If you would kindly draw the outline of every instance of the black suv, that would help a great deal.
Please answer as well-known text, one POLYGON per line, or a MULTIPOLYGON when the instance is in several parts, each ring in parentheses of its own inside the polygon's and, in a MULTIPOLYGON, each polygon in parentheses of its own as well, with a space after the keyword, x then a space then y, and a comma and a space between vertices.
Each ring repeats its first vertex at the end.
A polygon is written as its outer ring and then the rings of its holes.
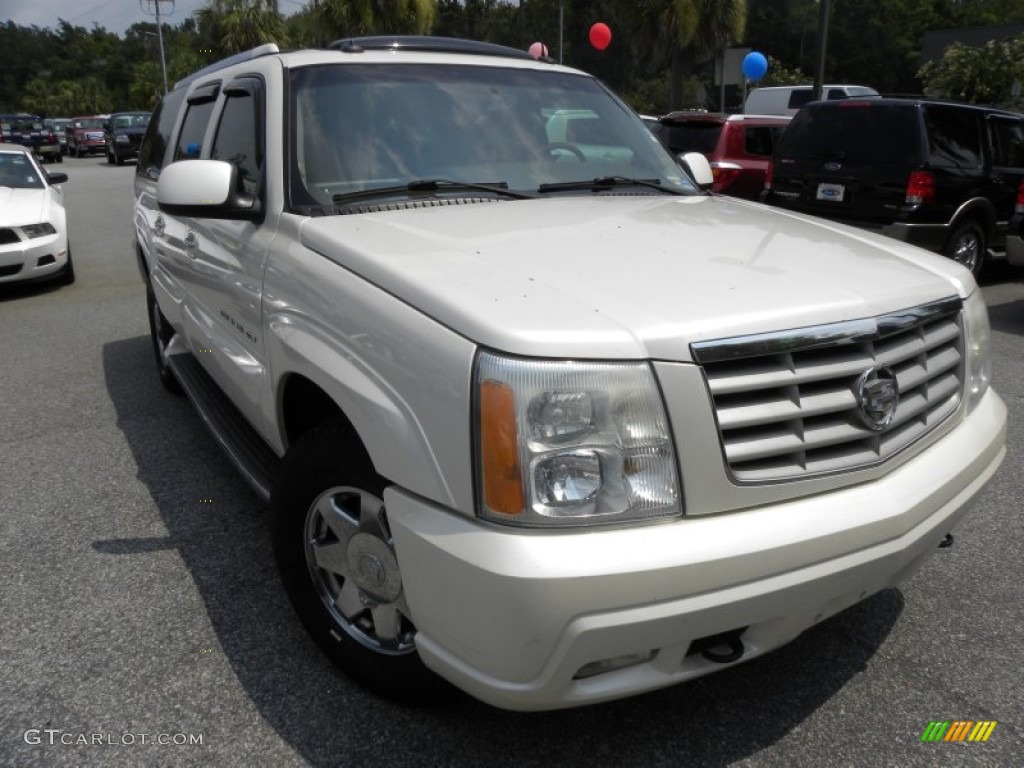
POLYGON ((988 249, 1004 250, 1008 226, 1019 198, 1024 199, 1024 115, 964 104, 912 99, 878 98, 812 103, 796 115, 776 146, 763 200, 775 205, 880 232, 949 256, 977 273, 981 271, 988 249))
POLYGON ((150 113, 145 111, 132 111, 111 114, 104 124, 104 137, 105 151, 108 163, 112 164, 123 165, 126 159, 134 159, 138 156, 141 143, 150 119, 150 113))

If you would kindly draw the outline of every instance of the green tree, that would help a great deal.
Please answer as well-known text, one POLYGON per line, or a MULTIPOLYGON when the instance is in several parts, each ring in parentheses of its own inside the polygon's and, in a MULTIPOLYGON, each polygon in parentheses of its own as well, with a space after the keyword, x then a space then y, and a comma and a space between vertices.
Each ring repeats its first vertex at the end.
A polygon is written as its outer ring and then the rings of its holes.
POLYGON ((656 61, 667 61, 670 69, 670 108, 681 106, 684 76, 695 74, 698 67, 706 63, 725 47, 743 38, 745 32, 747 12, 746 0, 647 0, 636 5, 635 11, 626 17, 632 17, 632 23, 627 22, 637 56, 652 55, 656 61))
POLYGON ((928 63, 919 70, 918 75, 924 83, 924 90, 927 95, 967 102, 1019 108, 1022 104, 1019 94, 1020 84, 1024 79, 1024 37, 1018 37, 1003 41, 990 41, 983 46, 975 47, 955 43, 948 48, 942 58, 928 63))
POLYGON ((211 0, 209 4, 196 11, 200 35, 208 44, 214 58, 219 59, 267 43, 286 44, 286 25, 278 7, 277 0, 211 0))
POLYGON ((287 27, 292 42, 299 46, 312 47, 322 47, 340 38, 382 34, 426 34, 430 32, 437 17, 437 0, 311 0, 310 4, 287 20, 287 27))

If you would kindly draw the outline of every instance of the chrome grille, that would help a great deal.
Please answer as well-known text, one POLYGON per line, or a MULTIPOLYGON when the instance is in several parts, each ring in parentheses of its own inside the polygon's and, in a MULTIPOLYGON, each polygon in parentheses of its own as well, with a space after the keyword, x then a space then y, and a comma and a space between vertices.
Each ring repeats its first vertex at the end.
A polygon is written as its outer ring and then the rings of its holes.
POLYGON ((14 229, 8 228, 0 228, 0 244, 10 244, 19 242, 20 239, 14 229))
POLYGON ((964 348, 960 298, 952 298, 891 315, 775 333, 696 343, 691 347, 696 360, 701 363, 712 399, 725 458, 735 481, 762 482, 798 479, 817 474, 852 469, 884 461, 927 434, 956 410, 963 390, 964 348), (862 421, 856 389, 860 376, 870 369, 884 366, 895 373, 900 397, 891 424, 876 432, 862 421))

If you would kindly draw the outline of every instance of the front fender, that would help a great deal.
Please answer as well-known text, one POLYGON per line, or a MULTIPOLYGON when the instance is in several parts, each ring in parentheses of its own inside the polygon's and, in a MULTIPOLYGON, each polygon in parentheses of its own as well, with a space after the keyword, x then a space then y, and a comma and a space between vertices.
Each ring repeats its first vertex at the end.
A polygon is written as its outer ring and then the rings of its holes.
MULTIPOLYGON (((294 373, 303 376, 324 391, 346 416, 357 432, 378 473, 395 483, 425 497, 454 508, 465 507, 465 494, 451 488, 452 463, 444 458, 454 448, 437 445, 450 438, 469 442, 469 433, 456 427, 454 435, 442 436, 425 424, 424 410, 432 411, 430 404, 419 395, 432 389, 424 384, 424 376, 396 365, 387 370, 378 370, 380 359, 371 364, 367 358, 375 351, 372 341, 363 337, 343 340, 318 322, 298 314, 280 314, 269 319, 265 339, 269 360, 273 361, 273 387, 277 412, 274 419, 282 449, 287 447, 283 411, 283 394, 287 378, 294 373)), ((438 412, 452 405, 437 403, 438 412)), ((456 478, 455 485, 464 484, 456 478)))

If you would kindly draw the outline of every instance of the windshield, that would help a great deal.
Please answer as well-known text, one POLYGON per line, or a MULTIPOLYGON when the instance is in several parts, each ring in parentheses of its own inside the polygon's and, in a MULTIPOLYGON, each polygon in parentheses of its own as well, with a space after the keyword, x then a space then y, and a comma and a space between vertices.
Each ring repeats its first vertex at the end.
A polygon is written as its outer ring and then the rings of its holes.
POLYGON ((37 168, 31 161, 26 154, 19 152, 0 152, 0 187, 31 189, 42 189, 44 185, 37 168))
POLYGON ((589 76, 547 71, 486 66, 380 64, 314 66, 293 71, 290 112, 292 134, 290 184, 291 204, 300 207, 331 205, 337 197, 384 187, 403 187, 414 181, 439 180, 498 185, 505 189, 533 193, 548 184, 612 177, 649 181, 656 188, 643 191, 657 195, 659 186, 676 193, 695 191, 682 172, 633 112, 589 76))
POLYGON ((86 119, 77 119, 73 121, 73 127, 80 129, 101 129, 103 125, 103 121, 102 118, 88 118, 86 119))
POLYGON ((114 128, 144 127, 148 125, 150 114, 121 115, 113 117, 111 122, 114 128))
POLYGON ((4 119, 0 125, 3 130, 8 132, 12 131, 16 133, 28 133, 43 130, 43 124, 38 118, 28 117, 13 117, 4 119))

